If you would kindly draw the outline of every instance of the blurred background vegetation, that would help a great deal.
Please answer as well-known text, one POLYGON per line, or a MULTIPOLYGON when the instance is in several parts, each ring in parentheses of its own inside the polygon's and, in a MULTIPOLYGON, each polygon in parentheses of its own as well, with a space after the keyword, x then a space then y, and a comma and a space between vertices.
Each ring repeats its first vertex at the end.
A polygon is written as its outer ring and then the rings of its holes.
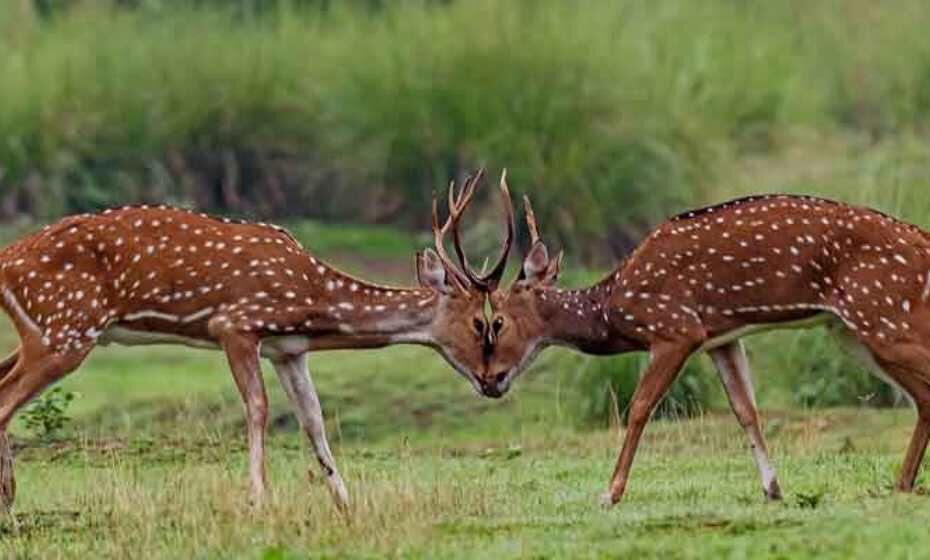
MULTIPOLYGON (((743 194, 779 191, 811 193, 876 207, 926 227, 930 225, 930 15, 924 0, 705 1, 418 0, 8 0, 0 4, 0 216, 10 233, 67 214, 130 202, 168 202, 224 214, 285 221, 316 251, 373 276, 408 279, 410 251, 426 242, 430 194, 479 165, 508 169, 513 194, 531 193, 547 240, 569 252, 570 284, 593 278, 627 252, 648 229, 673 212, 743 194)), ((899 403, 894 393, 872 379, 818 331, 761 335, 750 347, 764 403, 788 407, 899 403)), ((641 357, 605 359, 555 353, 540 365, 576 371, 574 417, 589 423, 608 423, 629 395, 641 357)), ((707 361, 695 359, 666 412, 677 414, 723 403, 707 361)), ((469 225, 468 240, 479 253, 497 244, 496 201, 487 188, 469 225)))

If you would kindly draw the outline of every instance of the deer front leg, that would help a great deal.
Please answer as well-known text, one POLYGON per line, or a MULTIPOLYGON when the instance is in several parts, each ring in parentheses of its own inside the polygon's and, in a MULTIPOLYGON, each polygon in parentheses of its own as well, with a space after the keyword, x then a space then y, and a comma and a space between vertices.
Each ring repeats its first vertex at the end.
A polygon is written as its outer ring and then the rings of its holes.
POLYGON ((276 372, 286 393, 293 405, 301 427, 307 436, 322 469, 329 489, 337 506, 341 511, 348 511, 348 494, 343 480, 338 470, 327 440, 321 405, 307 367, 305 355, 282 357, 274 362, 276 372))
POLYGON ((608 491, 602 496, 602 503, 606 508, 616 504, 623 496, 635 453, 644 428, 659 401, 666 393, 695 347, 693 344, 669 344, 652 348, 650 363, 642 375, 632 398, 629 410, 626 434, 608 491))
POLYGON ((231 371, 244 403, 245 408, 249 454, 249 466, 251 486, 251 500, 254 505, 261 506, 264 499, 266 477, 265 472, 265 432, 267 420, 267 400, 259 360, 259 342, 257 338, 248 334, 230 333, 223 336, 221 343, 227 357, 231 371))
POLYGON ((723 384, 732 409, 739 423, 746 433, 762 482, 765 495, 769 500, 779 500, 782 496, 775 472, 768 457, 767 447, 760 426, 748 362, 743 345, 739 340, 708 351, 717 368, 718 374, 723 384))

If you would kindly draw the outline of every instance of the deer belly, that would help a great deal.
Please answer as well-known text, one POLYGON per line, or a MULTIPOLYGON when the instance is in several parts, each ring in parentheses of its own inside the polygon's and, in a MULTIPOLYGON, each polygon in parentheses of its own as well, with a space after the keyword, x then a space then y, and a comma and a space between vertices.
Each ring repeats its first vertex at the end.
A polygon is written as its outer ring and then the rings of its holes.
POLYGON ((103 345, 114 343, 127 346, 162 344, 178 344, 196 348, 218 349, 219 345, 213 340, 199 338, 177 334, 146 330, 139 330, 115 324, 106 328, 98 339, 98 344, 103 345))
POLYGON ((768 323, 758 323, 741 326, 741 327, 717 334, 703 344, 701 350, 708 350, 722 346, 748 335, 755 334, 772 330, 785 329, 807 328, 827 323, 836 319, 834 315, 828 312, 824 312, 808 317, 792 321, 784 321, 768 323))

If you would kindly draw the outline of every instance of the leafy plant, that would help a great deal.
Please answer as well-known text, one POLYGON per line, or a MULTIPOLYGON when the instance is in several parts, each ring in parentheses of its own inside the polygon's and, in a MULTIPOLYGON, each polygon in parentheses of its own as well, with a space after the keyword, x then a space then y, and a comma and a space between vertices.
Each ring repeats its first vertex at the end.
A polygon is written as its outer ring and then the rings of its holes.
POLYGON ((822 504, 824 499, 826 496, 826 490, 821 489, 809 492, 800 492, 795 495, 795 504, 798 508, 805 509, 817 509, 822 504))
POLYGON ((35 399, 24 411, 22 415, 24 425, 29 430, 39 439, 43 441, 52 441, 58 438, 61 431, 71 419, 67 412, 70 405, 76 395, 72 392, 64 390, 60 387, 55 387, 35 399))

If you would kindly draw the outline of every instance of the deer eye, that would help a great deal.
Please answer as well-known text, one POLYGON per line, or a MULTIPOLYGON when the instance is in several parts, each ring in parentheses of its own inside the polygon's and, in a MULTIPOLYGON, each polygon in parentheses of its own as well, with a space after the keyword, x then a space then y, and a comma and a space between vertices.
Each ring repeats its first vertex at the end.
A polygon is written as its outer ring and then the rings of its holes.
POLYGON ((480 319, 475 318, 474 320, 473 318, 473 325, 476 331, 479 335, 483 335, 484 333, 484 322, 480 319))
POLYGON ((503 318, 499 317, 498 317, 494 319, 492 324, 492 328, 495 334, 499 334, 503 326, 504 322, 503 318))

